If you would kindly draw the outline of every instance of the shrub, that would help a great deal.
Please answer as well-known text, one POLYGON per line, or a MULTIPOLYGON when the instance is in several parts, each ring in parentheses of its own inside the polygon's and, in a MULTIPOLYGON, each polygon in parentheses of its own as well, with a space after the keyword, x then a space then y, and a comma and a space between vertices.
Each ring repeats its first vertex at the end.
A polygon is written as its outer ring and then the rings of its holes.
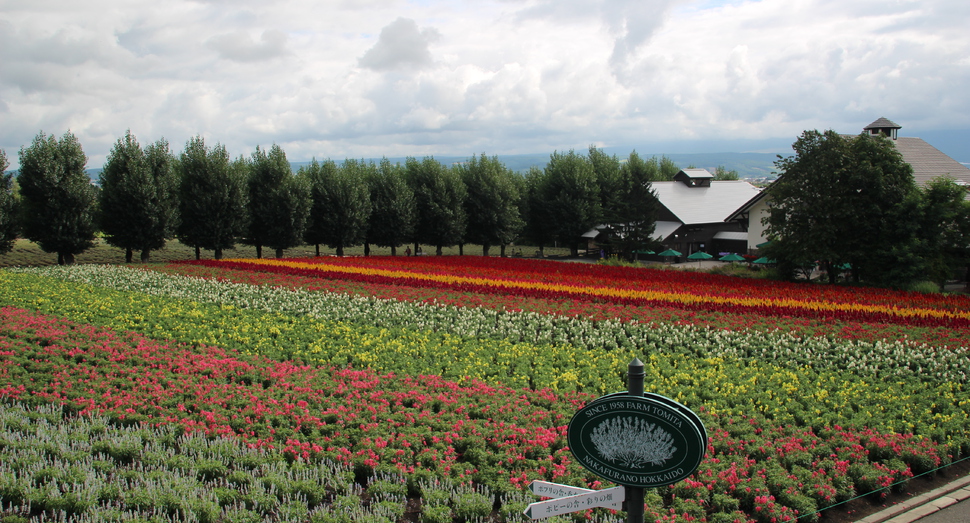
POLYGON ((434 506, 424 506, 421 511, 420 522, 423 523, 453 523, 452 509, 446 505, 436 505, 434 506))
POLYGON ((470 492, 457 495, 454 501, 454 511, 455 515, 461 518, 469 519, 477 517, 486 517, 492 512, 492 502, 486 495, 476 492, 470 492))
POLYGON ((926 293, 940 293, 940 287, 937 283, 930 281, 919 281, 913 283, 909 285, 907 290, 915 292, 926 293))

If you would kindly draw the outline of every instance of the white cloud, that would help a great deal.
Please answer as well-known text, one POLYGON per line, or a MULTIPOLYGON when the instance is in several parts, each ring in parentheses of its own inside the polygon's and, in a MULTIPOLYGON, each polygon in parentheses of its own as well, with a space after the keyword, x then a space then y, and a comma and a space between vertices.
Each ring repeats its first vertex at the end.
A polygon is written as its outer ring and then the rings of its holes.
POLYGON ((68 129, 77 134, 95 166, 129 127, 144 144, 165 136, 177 151, 195 133, 225 145, 235 157, 276 141, 292 159, 419 155, 504 154, 586 148, 589 143, 634 146, 647 153, 647 144, 685 140, 795 138, 806 127, 854 132, 881 115, 904 125, 903 133, 968 127, 963 116, 970 113, 970 36, 962 23, 970 16, 970 4, 962 0, 758 0, 467 0, 463 1, 419 0, 236 2, 177 0, 162 3, 136 0, 124 3, 0 0, 0 145, 11 157, 39 131, 59 135, 68 129))
POLYGON ((379 71, 392 70, 407 70, 420 69, 432 65, 433 61, 429 47, 431 43, 439 39, 440 33, 434 28, 419 29, 415 20, 399 18, 381 30, 379 39, 376 44, 365 53, 359 60, 359 64, 363 67, 379 71))
POLYGON ((206 42, 207 46, 217 51, 222 58, 243 62, 256 62, 274 59, 288 54, 286 47, 287 35, 281 31, 269 29, 263 32, 259 42, 254 41, 250 35, 241 31, 214 36, 206 42))

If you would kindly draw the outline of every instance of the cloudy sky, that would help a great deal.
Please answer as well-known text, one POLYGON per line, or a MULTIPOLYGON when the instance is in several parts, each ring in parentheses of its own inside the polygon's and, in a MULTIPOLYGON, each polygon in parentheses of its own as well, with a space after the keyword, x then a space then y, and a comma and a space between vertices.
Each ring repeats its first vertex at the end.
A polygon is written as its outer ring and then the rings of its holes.
POLYGON ((16 168, 18 151, 41 131, 59 136, 69 130, 79 137, 92 167, 100 166, 115 141, 129 129, 144 144, 165 137, 178 152, 192 135, 226 145, 231 155, 249 155, 257 145, 281 144, 291 161, 354 157, 543 153, 596 146, 631 146, 644 153, 764 150, 789 145, 803 129, 831 129, 854 134, 882 115, 902 125, 905 137, 970 128, 970 1, 957 0, 207 0, 0 0, 0 145, 16 168))

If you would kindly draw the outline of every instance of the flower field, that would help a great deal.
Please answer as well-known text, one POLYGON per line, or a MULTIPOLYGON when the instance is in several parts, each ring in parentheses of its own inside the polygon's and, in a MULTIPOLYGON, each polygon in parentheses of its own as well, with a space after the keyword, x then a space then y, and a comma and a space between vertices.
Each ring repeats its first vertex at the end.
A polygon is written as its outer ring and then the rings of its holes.
MULTIPOLYGON (((904 490, 909 479, 970 455, 970 395, 967 391, 969 299, 959 297, 735 279, 693 273, 476 257, 373 257, 206 261, 132 268, 111 265, 0 270, 0 515, 85 521, 157 520, 246 521, 520 521, 526 504, 537 499, 522 490, 534 478, 593 488, 610 486, 576 464, 565 444, 565 425, 580 405, 603 394, 623 390, 626 365, 635 355, 645 362, 646 389, 672 398, 697 411, 711 436, 707 456, 692 479, 647 493, 647 518, 660 521, 760 522, 820 520, 820 511, 859 495, 878 500, 888 490, 904 490)), ((621 522, 623 514, 597 508, 575 518, 621 522)))

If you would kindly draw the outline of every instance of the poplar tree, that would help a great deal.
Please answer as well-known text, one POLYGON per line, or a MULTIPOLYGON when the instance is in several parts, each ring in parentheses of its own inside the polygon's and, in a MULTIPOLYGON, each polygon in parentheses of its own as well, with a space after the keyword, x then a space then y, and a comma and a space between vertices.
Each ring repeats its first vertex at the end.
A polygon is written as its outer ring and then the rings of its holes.
POLYGON ((602 215, 599 187, 596 175, 590 162, 585 158, 571 150, 569 153, 553 153, 546 167, 546 178, 541 196, 548 204, 548 219, 553 228, 553 234, 561 242, 569 246, 573 256, 578 256, 578 245, 583 234, 598 224, 602 215))
POLYGON ((305 179, 310 188, 311 198, 310 224, 305 235, 306 242, 317 246, 317 255, 319 255, 319 244, 323 243, 336 250, 337 256, 344 256, 346 247, 358 245, 364 242, 367 230, 367 221, 371 213, 370 192, 367 182, 367 171, 371 168, 364 161, 346 160, 341 167, 329 160, 320 165, 315 159, 309 166, 302 168, 299 175, 305 179))
POLYGON ((59 140, 42 132, 34 138, 31 145, 20 150, 20 168, 18 178, 24 211, 24 236, 39 245, 44 252, 57 253, 59 264, 73 264, 76 256, 93 246, 96 229, 95 220, 96 192, 85 170, 87 159, 77 138, 69 131, 59 140))
POLYGON ((249 171, 248 189, 249 205, 249 224, 246 242, 256 246, 257 258, 262 258, 262 249, 264 245, 274 249, 276 257, 282 257, 284 249, 295 247, 302 244, 309 214, 310 198, 309 191, 304 183, 296 178, 283 150, 275 143, 268 152, 258 147, 252 156, 249 171))
POLYGON ((9 164, 4 150, 0 149, 0 254, 8 253, 11 250, 19 232, 18 210, 16 201, 13 190, 13 174, 4 174, 9 164))
POLYGON ((417 222, 415 232, 415 251, 420 243, 436 246, 436 255, 441 255, 445 246, 452 246, 463 242, 466 231, 467 217, 464 207, 464 201, 466 197, 466 187, 456 172, 448 168, 432 157, 425 157, 421 162, 412 157, 406 160, 406 174, 408 182, 415 195, 417 214, 417 222))
POLYGON ((609 155, 600 149, 590 145, 587 158, 595 174, 599 191, 600 204, 602 211, 601 221, 606 224, 615 224, 619 222, 617 217, 624 198, 625 186, 624 174, 621 163, 616 155, 609 155))
POLYGON ((503 255, 505 246, 516 238, 524 225, 519 212, 519 200, 521 196, 513 178, 514 174, 494 156, 490 158, 483 154, 479 157, 473 156, 466 162, 455 167, 465 186, 467 192, 464 205, 467 221, 465 240, 482 246, 484 256, 489 256, 490 246, 501 245, 503 255))
POLYGON ((196 249, 196 259, 200 258, 200 249, 213 250, 215 259, 222 259, 223 250, 234 248, 238 238, 246 232, 247 218, 247 194, 246 185, 247 167, 244 158, 231 163, 225 147, 219 144, 211 148, 205 145, 203 138, 197 136, 188 141, 179 161, 179 205, 181 221, 178 230, 179 241, 196 249))
POLYGON ((371 213, 368 221, 365 248, 365 254, 369 254, 368 244, 372 243, 381 247, 390 247, 392 255, 397 255, 396 249, 408 241, 413 236, 416 214, 414 194, 404 179, 404 170, 400 164, 392 165, 387 158, 383 158, 377 168, 369 171, 368 184, 370 193, 371 213))
POLYGON ((124 138, 119 139, 109 154, 100 175, 99 205, 101 229, 108 243, 125 250, 125 262, 131 264, 134 250, 140 251, 142 263, 148 261, 151 251, 163 248, 167 239, 173 236, 177 212, 176 177, 171 154, 166 141, 160 140, 143 151, 136 138, 128 131, 124 138))
POLYGON ((520 212, 526 221, 523 231, 524 238, 537 246, 539 255, 544 257, 544 247, 553 243, 555 239, 555 226, 550 205, 546 199, 546 186, 548 182, 546 170, 533 166, 527 172, 524 179, 524 196, 520 201, 520 212))

